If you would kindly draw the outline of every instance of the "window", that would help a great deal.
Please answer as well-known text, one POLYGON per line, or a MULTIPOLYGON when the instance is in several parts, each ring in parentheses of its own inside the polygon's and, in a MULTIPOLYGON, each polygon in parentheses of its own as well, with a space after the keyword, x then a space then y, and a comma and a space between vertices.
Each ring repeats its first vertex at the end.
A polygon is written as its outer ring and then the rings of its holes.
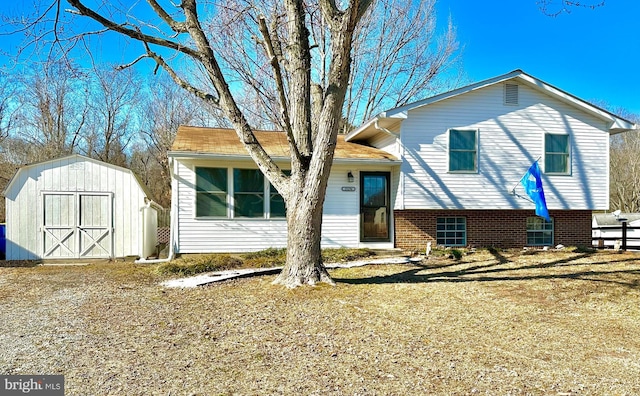
POLYGON ((569 150, 569 135, 549 134, 545 134, 545 173, 549 173, 568 174, 569 172, 570 157, 569 150))
POLYGON ((553 237, 554 228, 553 219, 547 222, 545 218, 537 217, 528 217, 526 225, 527 227, 527 246, 552 246, 554 238, 553 237))
MULTIPOLYGON (((230 174, 228 168, 214 168, 196 167, 196 217, 267 218, 265 208, 270 207, 269 218, 286 218, 286 211, 284 199, 270 183, 265 183, 265 176, 257 169, 233 169, 230 174), (233 197, 233 212, 228 210, 229 195, 233 197), (269 199, 269 206, 266 205, 265 199, 269 199)), ((286 170, 285 174, 289 175, 290 171, 286 170)))
POLYGON ((454 172, 477 172, 477 135, 475 130, 461 130, 449 129, 449 171, 454 172))
POLYGON ((438 245, 451 246, 466 246, 466 217, 445 217, 443 218, 437 218, 437 224, 436 241, 438 245))
POLYGON ((198 168, 196 170, 196 217, 221 216, 227 216, 227 194, 228 190, 227 179, 227 168, 198 168))
MULTIPOLYGON (((273 185, 270 184, 270 218, 279 218, 286 217, 286 212, 285 203, 283 198, 278 192, 273 185)), ((289 176, 292 172, 289 170, 283 170, 284 173, 289 176)))
POLYGON ((233 169, 234 185, 234 213, 235 217, 242 217, 255 218, 264 216, 264 176, 259 169, 233 169))

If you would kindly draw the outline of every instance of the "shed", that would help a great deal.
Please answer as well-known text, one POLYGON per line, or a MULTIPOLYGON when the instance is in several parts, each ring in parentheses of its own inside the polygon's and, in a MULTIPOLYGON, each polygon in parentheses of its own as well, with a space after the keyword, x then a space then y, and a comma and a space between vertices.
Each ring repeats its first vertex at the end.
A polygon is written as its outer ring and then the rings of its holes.
POLYGON ((11 260, 101 258, 108 258, 132 256, 146 257, 152 254, 157 244, 157 213, 145 190, 131 170, 79 155, 74 155, 28 165, 19 169, 8 184, 4 192, 6 200, 6 259, 11 260))
POLYGON ((627 236, 628 240, 626 245, 630 248, 636 249, 640 248, 640 213, 622 213, 617 216, 612 213, 593 214, 592 227, 593 246, 611 247, 615 246, 617 241, 622 240, 622 219, 627 222, 628 227, 627 236))

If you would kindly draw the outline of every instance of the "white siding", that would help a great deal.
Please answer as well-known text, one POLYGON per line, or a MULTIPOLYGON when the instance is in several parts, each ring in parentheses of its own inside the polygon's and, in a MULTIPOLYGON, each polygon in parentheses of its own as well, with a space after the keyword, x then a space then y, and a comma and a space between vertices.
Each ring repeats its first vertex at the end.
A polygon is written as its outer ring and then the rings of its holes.
MULTIPOLYGON (((195 217, 195 166, 235 168, 256 168, 252 162, 229 162, 196 160, 178 160, 176 166, 177 195, 178 202, 177 241, 177 253, 198 253, 254 251, 274 247, 286 247, 287 227, 285 219, 199 219, 195 217)), ((368 166, 335 164, 328 183, 324 208, 322 244, 323 248, 332 247, 359 247, 364 245, 360 243, 359 218, 359 172, 363 170, 391 171, 391 166, 368 166), (353 183, 348 183, 347 174, 350 170, 353 174, 355 179, 353 183), (355 187, 357 191, 342 191, 342 187, 355 187)), ((384 246, 393 247, 393 241, 384 246)))
POLYGON ((138 256, 142 248, 141 208, 144 204, 145 193, 131 172, 125 169, 76 155, 28 166, 20 169, 8 187, 6 193, 7 233, 7 259, 37 259, 42 258, 44 241, 42 228, 43 222, 43 193, 63 192, 76 195, 83 192, 108 193, 113 210, 112 233, 113 257, 138 256))
POLYGON ((510 194, 514 186, 518 186, 516 193, 524 194, 518 182, 530 165, 541 155, 540 166, 544 173, 544 133, 569 133, 571 143, 571 174, 566 176, 543 175, 543 185, 549 209, 588 209, 595 210, 608 208, 608 162, 609 135, 603 121, 525 85, 519 85, 519 102, 517 106, 503 104, 503 84, 496 84, 410 111, 401 130, 403 156, 401 190, 395 209, 532 209, 534 204, 510 194), (478 174, 448 174, 448 151, 447 132, 449 128, 478 129, 478 174))

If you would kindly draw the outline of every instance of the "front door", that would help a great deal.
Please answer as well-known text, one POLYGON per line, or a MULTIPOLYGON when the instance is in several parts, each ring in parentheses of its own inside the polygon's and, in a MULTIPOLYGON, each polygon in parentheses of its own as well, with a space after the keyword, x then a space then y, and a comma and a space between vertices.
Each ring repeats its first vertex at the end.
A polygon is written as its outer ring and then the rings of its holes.
POLYGON ((389 190, 390 180, 390 176, 389 172, 361 172, 360 198, 361 230, 361 241, 366 242, 386 242, 390 241, 390 226, 389 222, 390 206, 390 194, 389 190))

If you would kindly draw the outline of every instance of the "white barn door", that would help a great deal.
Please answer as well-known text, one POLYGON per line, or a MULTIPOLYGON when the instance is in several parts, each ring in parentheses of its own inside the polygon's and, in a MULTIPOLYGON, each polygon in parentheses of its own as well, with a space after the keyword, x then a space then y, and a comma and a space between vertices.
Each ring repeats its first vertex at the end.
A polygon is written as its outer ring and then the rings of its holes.
POLYGON ((42 258, 75 258, 77 249, 76 243, 75 194, 53 193, 45 193, 43 196, 43 228, 42 226, 44 244, 42 258))
POLYGON ((43 193, 44 224, 42 228, 44 245, 42 258, 108 258, 113 257, 113 230, 112 193, 86 193, 43 193))

